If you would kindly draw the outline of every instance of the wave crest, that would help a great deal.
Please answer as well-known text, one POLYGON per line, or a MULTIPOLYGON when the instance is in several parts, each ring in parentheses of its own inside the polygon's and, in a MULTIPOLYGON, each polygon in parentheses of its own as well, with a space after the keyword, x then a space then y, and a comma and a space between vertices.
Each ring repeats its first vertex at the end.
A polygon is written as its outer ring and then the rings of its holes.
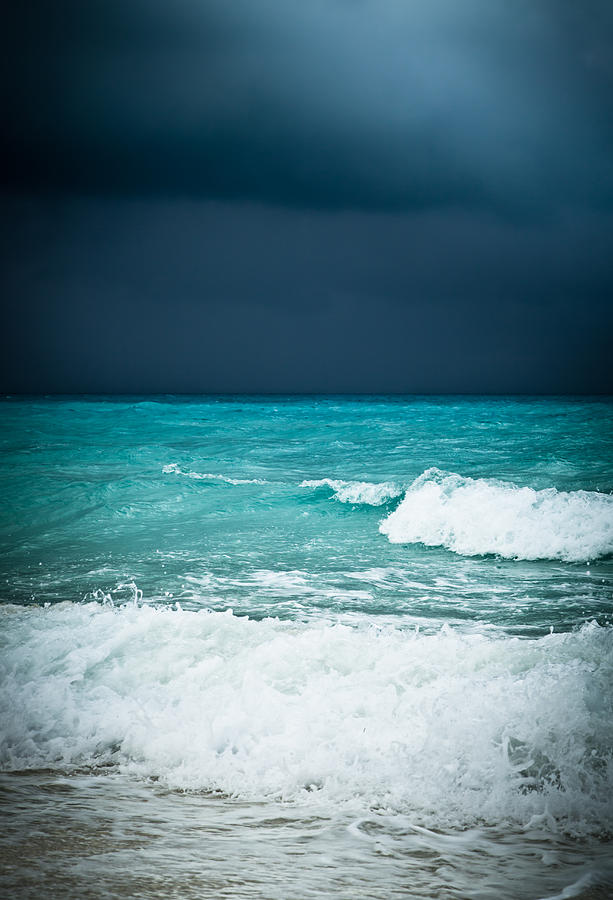
POLYGON ((380 506, 402 494, 402 488, 393 482, 375 483, 359 481, 350 481, 325 478, 317 480, 305 480, 298 486, 312 488, 329 487, 334 493, 334 497, 342 503, 361 504, 376 506, 380 506))
POLYGON ((580 490, 565 492, 552 488, 538 490, 496 480, 471 478, 430 468, 411 484, 399 506, 380 525, 380 530, 393 543, 420 543, 429 546, 441 546, 460 554, 469 556, 491 554, 510 559, 557 559, 571 562, 586 561, 613 553, 613 496, 596 492, 580 490))

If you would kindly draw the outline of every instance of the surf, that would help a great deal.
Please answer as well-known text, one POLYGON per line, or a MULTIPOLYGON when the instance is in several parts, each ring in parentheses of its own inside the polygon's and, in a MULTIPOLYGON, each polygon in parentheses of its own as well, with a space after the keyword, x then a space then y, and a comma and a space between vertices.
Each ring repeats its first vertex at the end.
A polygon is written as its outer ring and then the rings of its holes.
POLYGON ((363 617, 351 625, 332 620, 308 623, 242 617, 232 614, 153 607, 135 601, 118 608, 95 603, 61 604, 45 609, 2 606, 2 723, 0 761, 3 771, 110 767, 137 778, 158 779, 171 788, 214 791, 249 800, 317 804, 320 808, 381 809, 411 814, 429 828, 467 827, 479 822, 559 829, 578 835, 613 827, 613 769, 610 701, 613 664, 613 628, 590 623, 575 631, 525 641, 496 630, 452 628, 431 623, 428 629, 376 624, 363 617))
POLYGON ((380 523, 379 530, 394 544, 421 544, 432 547, 443 547, 463 556, 494 555, 508 559, 532 560, 549 559, 570 562, 585 562, 613 554, 613 496, 595 491, 560 491, 553 487, 539 490, 496 479, 472 478, 430 467, 409 486, 400 504, 380 523))

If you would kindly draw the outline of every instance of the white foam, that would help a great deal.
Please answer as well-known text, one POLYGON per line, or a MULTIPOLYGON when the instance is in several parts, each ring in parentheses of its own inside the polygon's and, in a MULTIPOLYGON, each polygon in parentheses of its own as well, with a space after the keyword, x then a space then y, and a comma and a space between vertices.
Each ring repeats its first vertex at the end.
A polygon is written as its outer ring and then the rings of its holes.
POLYGON ((165 474, 175 474, 196 480, 215 481, 234 485, 247 484, 266 484, 267 482, 261 479, 238 479, 220 474, 204 473, 192 471, 183 471, 177 463, 170 463, 163 466, 162 471, 165 474))
POLYGON ((306 480, 300 483, 300 487, 307 487, 311 488, 328 487, 334 492, 334 497, 341 502, 353 504, 363 504, 376 506, 381 505, 402 494, 402 488, 391 482, 375 483, 360 481, 348 481, 326 478, 315 480, 306 480))
POLYGON ((93 603, 46 608, 0 608, 2 652, 0 656, 0 760, 4 769, 113 763, 128 774, 157 777, 173 787, 219 790, 242 797, 393 810, 410 815, 428 827, 466 826, 478 822, 527 824, 544 829, 564 827, 575 833, 613 827, 613 726, 610 715, 613 663, 613 629, 589 624, 576 633, 548 635, 536 641, 507 637, 492 631, 461 633, 446 626, 432 635, 386 626, 283 622, 276 620, 253 621, 226 613, 191 612, 133 605, 117 608, 93 603))
POLYGON ((581 877, 574 883, 566 887, 560 892, 554 895, 548 897, 540 898, 540 900, 571 900, 571 898, 579 897, 585 895, 585 891, 597 883, 597 879, 592 872, 588 872, 581 877))
POLYGON ((565 492, 554 489, 536 490, 496 480, 470 478, 430 468, 412 483, 399 506, 380 525, 380 530, 394 543, 420 543, 430 546, 441 546, 463 555, 497 554, 502 557, 530 560, 546 558, 568 561, 585 561, 613 553, 613 496, 584 490, 565 492))

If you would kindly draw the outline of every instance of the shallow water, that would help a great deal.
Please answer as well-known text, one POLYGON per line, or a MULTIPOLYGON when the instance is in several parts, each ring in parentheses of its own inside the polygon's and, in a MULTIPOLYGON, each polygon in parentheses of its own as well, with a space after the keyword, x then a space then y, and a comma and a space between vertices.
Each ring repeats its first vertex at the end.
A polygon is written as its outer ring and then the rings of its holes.
POLYGON ((451 900, 468 897, 519 900, 542 897, 608 898, 613 888, 613 867, 609 844, 571 839, 562 835, 544 837, 538 829, 518 832, 479 827, 450 834, 424 829, 403 816, 372 812, 358 818, 342 813, 325 814, 267 801, 257 803, 198 793, 175 793, 157 784, 133 781, 114 775, 75 775, 61 778, 49 771, 1 777, 0 796, 8 813, 0 840, 0 857, 7 896, 34 897, 54 895, 69 898, 136 897, 184 897, 303 898, 329 896, 364 898, 412 897, 451 900))
POLYGON ((0 721, 1 803, 7 825, 1 839, 6 890, 14 896, 86 897, 415 897, 470 898, 609 897, 613 891, 610 838, 613 831, 613 504, 611 475, 613 404, 609 399, 308 398, 8 399, 1 404, 2 446, 0 721))

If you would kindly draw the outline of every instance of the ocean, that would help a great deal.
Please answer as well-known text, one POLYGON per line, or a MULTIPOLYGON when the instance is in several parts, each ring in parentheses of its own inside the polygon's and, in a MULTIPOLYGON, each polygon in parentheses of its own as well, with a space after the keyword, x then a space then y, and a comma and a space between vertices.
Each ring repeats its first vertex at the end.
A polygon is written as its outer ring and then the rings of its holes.
POLYGON ((438 898, 444 900, 557 900, 613 897, 613 401, 609 398, 133 396, 127 397, 6 398, 1 402, 0 781, 0 890, 12 898, 348 898, 438 898))

